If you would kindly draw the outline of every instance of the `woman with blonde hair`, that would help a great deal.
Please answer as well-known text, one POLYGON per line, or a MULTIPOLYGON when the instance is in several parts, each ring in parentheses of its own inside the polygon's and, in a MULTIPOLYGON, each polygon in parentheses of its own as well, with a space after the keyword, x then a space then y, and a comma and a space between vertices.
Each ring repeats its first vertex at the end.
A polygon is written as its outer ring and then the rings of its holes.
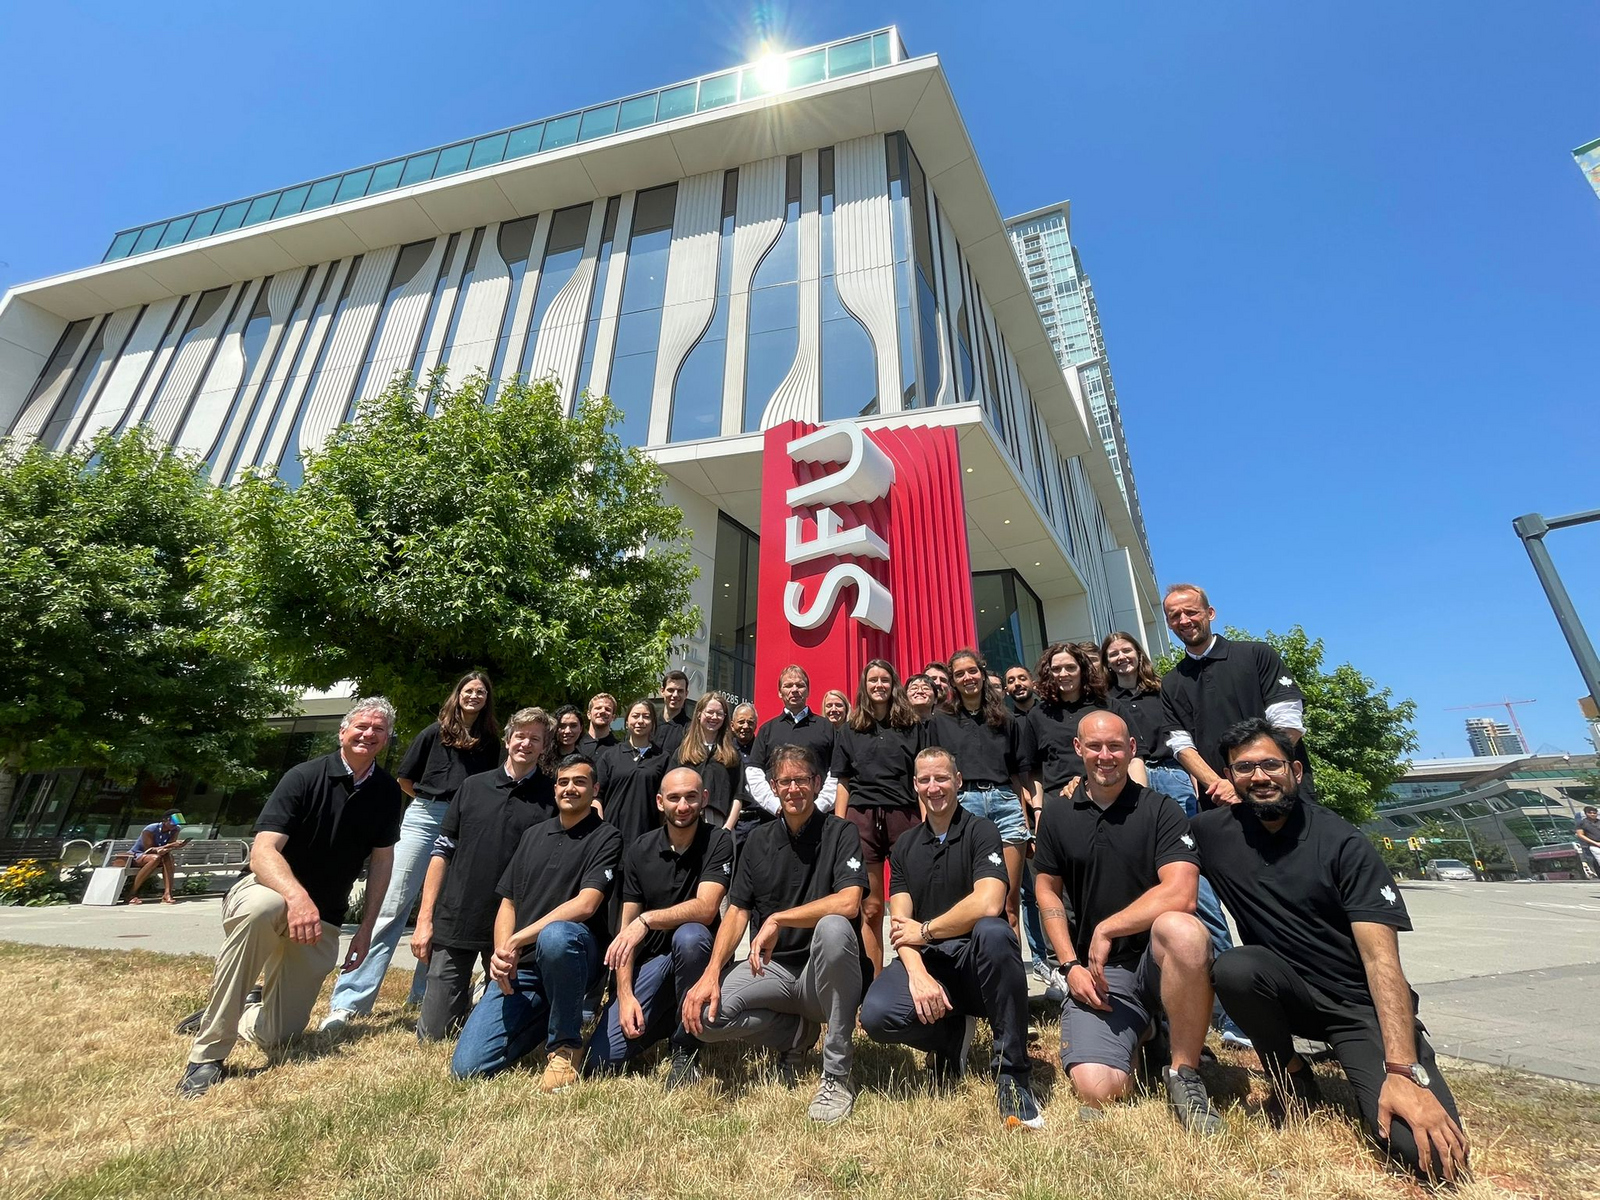
POLYGON ((707 691, 695 704, 693 717, 672 757, 672 765, 692 767, 700 774, 707 801, 703 816, 708 823, 717 824, 730 831, 735 829, 742 810, 743 756, 735 743, 725 697, 718 691, 707 691))

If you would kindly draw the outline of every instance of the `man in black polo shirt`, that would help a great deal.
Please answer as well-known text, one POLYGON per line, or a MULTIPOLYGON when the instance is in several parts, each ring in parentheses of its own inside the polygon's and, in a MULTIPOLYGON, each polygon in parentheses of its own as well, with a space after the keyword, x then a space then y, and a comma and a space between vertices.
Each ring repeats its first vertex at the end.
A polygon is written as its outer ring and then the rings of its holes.
POLYGON ((687 673, 675 669, 666 673, 661 684, 662 712, 652 739, 669 758, 681 743, 692 718, 687 703, 689 683, 687 673))
POLYGON ((428 980, 416 1031, 421 1041, 442 1040, 465 1019, 471 1003, 473 962, 482 958, 486 970, 494 944, 494 922, 500 904, 494 888, 527 829, 551 818, 555 812, 553 780, 540 766, 554 731, 542 708, 525 708, 512 715, 504 732, 505 765, 469 777, 457 790, 444 816, 431 855, 411 944, 415 957, 428 964, 428 980))
POLYGON ((747 790, 756 804, 774 817, 781 814, 780 799, 773 791, 768 779, 772 751, 781 745, 802 745, 807 747, 827 774, 816 800, 818 807, 830 812, 834 811, 837 782, 830 769, 834 753, 835 730, 831 723, 808 708, 809 678, 802 666, 790 665, 780 673, 779 692, 785 710, 759 727, 746 764, 745 773, 747 790))
POLYGON ((820 768, 810 748, 784 744, 770 756, 771 785, 783 802, 783 819, 761 826, 748 837, 737 867, 727 909, 705 972, 685 998, 682 1015, 685 1031, 706 1041, 754 1040, 779 1052, 781 1074, 792 1084, 799 1056, 817 1040, 819 1023, 827 1023, 821 1085, 807 1113, 811 1119, 828 1124, 849 1116, 855 1096, 850 1081, 855 1023, 864 981, 871 967, 863 960, 857 923, 867 886, 858 831, 851 823, 817 809, 816 797, 821 785, 820 768), (746 963, 729 964, 753 917, 756 923, 746 963))
POLYGON ((687 766, 667 772, 656 800, 663 826, 633 842, 624 852, 621 893, 623 904, 619 931, 606 952, 605 965, 615 972, 615 986, 589 1043, 585 1066, 587 1074, 609 1073, 670 1034, 672 1050, 666 1089, 675 1090, 698 1080, 698 1041, 683 1030, 679 1016, 686 993, 703 975, 711 953, 720 905, 730 883, 734 852, 731 832, 701 820, 708 799, 699 773, 687 766))
POLYGON ((219 952, 208 1007, 181 1020, 175 1032, 196 1034, 179 1092, 196 1098, 223 1078, 223 1061, 240 1036, 266 1049, 279 1045, 305 1028, 325 977, 339 964, 338 943, 351 888, 369 854, 370 860, 363 918, 347 949, 341 969, 351 971, 364 961, 388 882, 404 804, 399 784, 376 762, 392 735, 395 710, 384 697, 360 699, 341 721, 337 750, 290 769, 278 783, 257 821, 248 871, 230 890, 223 906, 224 942, 219 952), (248 994, 265 971, 265 984, 257 1001, 248 994))
POLYGON ((602 692, 591 697, 586 710, 587 726, 577 745, 577 752, 597 761, 605 748, 619 744, 611 724, 616 717, 617 701, 611 694, 602 692))
POLYGON ((1032 674, 1027 667, 1019 664, 1012 666, 1006 670, 1004 678, 1004 689, 1010 701, 1013 713, 1020 718, 1026 715, 1037 702, 1032 674))
POLYGON ((1451 1180, 1467 1166, 1468 1146, 1455 1106, 1416 1014, 1417 1000, 1400 967, 1397 932, 1412 927, 1394 878, 1371 843, 1345 820, 1319 805, 1302 802, 1297 790, 1301 775, 1290 736, 1260 718, 1229 729, 1220 742, 1241 804, 1201 814, 1190 824, 1208 877, 1238 923, 1242 945, 1217 957, 1212 971, 1218 995, 1251 1039, 1274 1084, 1272 1115, 1282 1118, 1294 1105, 1313 1106, 1320 1098, 1314 1074, 1293 1050, 1294 1035, 1330 1043, 1355 1093, 1365 1129, 1384 1153, 1423 1177, 1439 1172, 1451 1180))
POLYGON ((1041 815, 1036 854, 1038 900, 1045 930, 1059 958, 1070 994, 1062 1010, 1062 1062, 1081 1101, 1093 1110, 1129 1094, 1134 1084, 1134 1060, 1141 1042, 1152 1037, 1164 1010, 1170 1027, 1170 1064, 1162 1071, 1170 1105, 1185 1128, 1212 1135, 1224 1127, 1196 1070, 1212 1008, 1209 935, 1195 915, 1200 862, 1184 816, 1176 802, 1127 778, 1133 747, 1126 723, 1119 715, 1103 711, 1086 714, 1080 722, 1075 746, 1087 769, 1085 785, 1073 795, 1052 799, 1041 815), (1066 904, 1074 915, 1069 928, 1066 904))
POLYGON ((561 759, 555 776, 556 817, 527 829, 496 887, 501 901, 495 920, 495 948, 490 966, 491 984, 464 1024, 450 1067, 456 1078, 484 1077, 504 1071, 542 1041, 550 1051, 540 1087, 547 1094, 577 1083, 584 997, 603 969, 602 950, 610 938, 607 902, 622 855, 622 834, 594 813, 595 777, 593 762, 577 753, 561 759))
POLYGON ((927 818, 897 839, 890 858, 891 942, 898 956, 871 985, 861 1007, 861 1024, 874 1040, 926 1050, 935 1083, 959 1078, 964 1068, 963 1053, 967 1019, 982 1016, 990 1020, 1000 1069, 997 1096, 1001 1116, 1008 1127, 1041 1128, 1044 1122, 1030 1088, 1031 1066, 1027 1051, 1028 995, 1017 935, 1004 915, 1009 880, 999 830, 990 820, 966 811, 958 800, 962 777, 951 752, 932 746, 916 755, 914 783, 927 818))
POLYGON ((1184 645, 1185 655, 1162 679, 1161 691, 1169 747, 1181 765, 1197 782, 1203 806, 1238 803, 1237 795, 1227 775, 1220 748, 1222 734, 1239 720, 1261 716, 1288 733, 1295 742, 1295 759, 1302 765, 1305 798, 1314 799, 1309 761, 1301 740, 1304 728, 1303 695, 1275 649, 1263 642, 1232 642, 1211 630, 1215 614, 1203 589, 1182 582, 1169 587, 1162 602, 1168 626, 1184 645))

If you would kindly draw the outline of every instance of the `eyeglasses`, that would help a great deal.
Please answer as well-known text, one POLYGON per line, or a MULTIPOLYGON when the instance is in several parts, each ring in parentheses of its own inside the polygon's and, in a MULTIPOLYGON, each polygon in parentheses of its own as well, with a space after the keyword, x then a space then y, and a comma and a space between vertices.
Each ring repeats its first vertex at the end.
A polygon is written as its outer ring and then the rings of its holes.
POLYGON ((775 790, 788 788, 792 789, 811 785, 811 777, 791 777, 772 780, 772 784, 775 790))
POLYGON ((1238 761, 1231 764, 1229 768, 1230 773, 1241 778, 1247 778, 1255 774, 1258 770, 1270 775, 1276 775, 1284 772, 1289 763, 1282 759, 1272 758, 1268 759, 1249 761, 1238 761))

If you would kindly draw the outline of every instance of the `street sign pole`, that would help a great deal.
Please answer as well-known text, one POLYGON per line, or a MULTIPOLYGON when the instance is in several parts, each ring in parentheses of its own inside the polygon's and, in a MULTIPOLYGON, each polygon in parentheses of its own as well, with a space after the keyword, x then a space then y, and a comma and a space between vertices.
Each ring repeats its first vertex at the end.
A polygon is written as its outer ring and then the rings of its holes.
POLYGON ((1600 508, 1547 519, 1539 514, 1527 514, 1513 520, 1513 528, 1522 541, 1583 677, 1592 701, 1600 706, 1600 658, 1588 636, 1544 542, 1544 536, 1551 530, 1600 520, 1600 508))

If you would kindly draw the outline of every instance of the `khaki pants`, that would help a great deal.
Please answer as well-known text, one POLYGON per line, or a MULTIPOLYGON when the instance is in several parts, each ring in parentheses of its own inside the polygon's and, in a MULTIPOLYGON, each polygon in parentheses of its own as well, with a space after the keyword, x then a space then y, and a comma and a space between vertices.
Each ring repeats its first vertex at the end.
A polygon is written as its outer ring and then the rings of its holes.
POLYGON ((294 942, 288 935, 287 902, 275 891, 247 875, 232 887, 224 900, 223 919, 225 938, 216 963, 209 1004, 189 1057, 191 1063, 223 1060, 240 1037, 267 1049, 279 1045, 306 1028, 323 981, 338 963, 341 927, 324 920, 321 937, 313 945, 294 942), (245 995, 260 978, 264 995, 261 1003, 245 1005, 245 995))

